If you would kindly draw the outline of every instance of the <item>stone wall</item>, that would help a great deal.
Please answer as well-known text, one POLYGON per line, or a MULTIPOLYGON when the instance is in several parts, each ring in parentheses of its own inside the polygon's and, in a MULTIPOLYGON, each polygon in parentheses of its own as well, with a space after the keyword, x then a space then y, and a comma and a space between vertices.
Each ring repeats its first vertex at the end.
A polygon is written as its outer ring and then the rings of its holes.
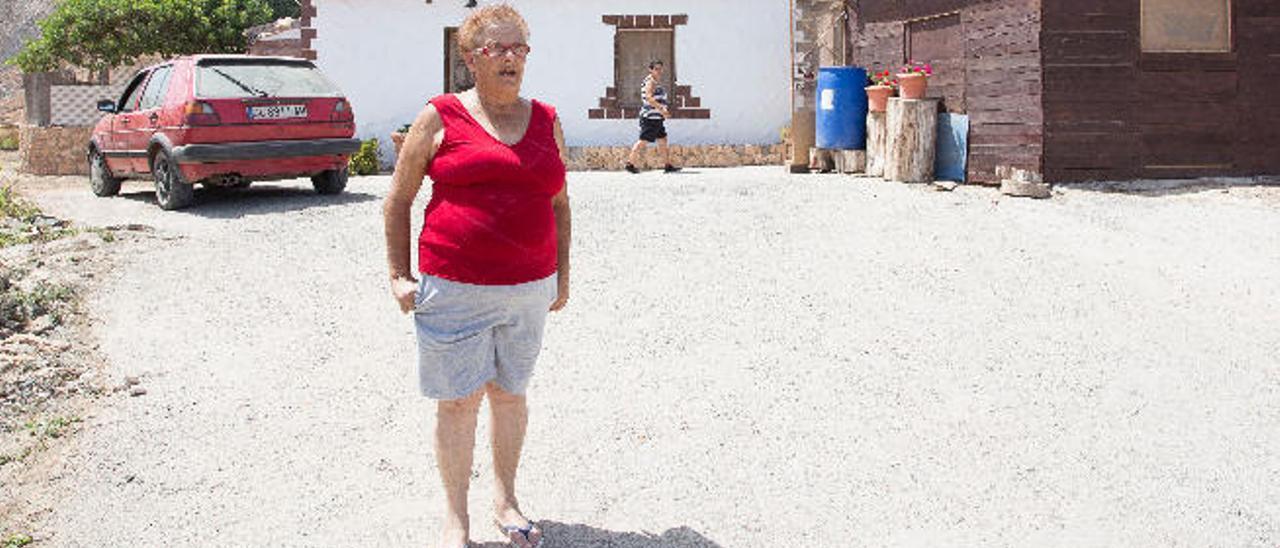
POLYGON ((25 125, 20 127, 20 168, 22 172, 35 175, 88 175, 88 166, 86 156, 87 146, 92 131, 92 127, 42 127, 25 125))
MULTIPOLYGON (((749 165, 782 165, 785 152, 785 144, 769 145, 714 145, 682 146, 674 145, 670 147, 673 164, 685 167, 731 167, 749 165)), ((630 147, 570 147, 568 169, 572 171, 603 170, 621 170, 630 151, 630 147)), ((641 167, 649 169, 661 168, 663 163, 656 146, 650 145, 643 154, 641 167)))

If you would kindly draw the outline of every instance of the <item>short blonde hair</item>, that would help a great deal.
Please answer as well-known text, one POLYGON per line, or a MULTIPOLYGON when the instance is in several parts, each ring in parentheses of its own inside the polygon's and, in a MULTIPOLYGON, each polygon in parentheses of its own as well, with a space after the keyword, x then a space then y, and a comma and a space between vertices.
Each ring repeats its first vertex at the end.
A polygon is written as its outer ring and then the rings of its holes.
POLYGON ((526 22, 517 10, 507 4, 494 4, 477 9, 463 21, 458 30, 458 46, 461 53, 483 46, 477 42, 483 30, 489 26, 504 23, 510 23, 518 27, 527 43, 529 36, 529 29, 526 22))

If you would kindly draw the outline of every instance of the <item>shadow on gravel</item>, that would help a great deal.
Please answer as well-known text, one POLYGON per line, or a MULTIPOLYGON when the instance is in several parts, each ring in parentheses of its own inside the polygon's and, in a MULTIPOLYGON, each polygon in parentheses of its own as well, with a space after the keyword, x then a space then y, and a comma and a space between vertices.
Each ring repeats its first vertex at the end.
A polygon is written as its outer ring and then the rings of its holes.
MULTIPOLYGON (((584 547, 633 548, 721 548, 721 546, 686 526, 670 529, 660 535, 649 533, 616 532, 580 524, 568 524, 539 519, 538 523, 544 532, 544 540, 541 544, 542 548, 575 548, 584 547)), ((472 543, 475 548, 507 548, 512 545, 505 542, 472 543)))
MULTIPOLYGON (((381 199, 375 195, 349 191, 336 195, 320 195, 310 188, 271 186, 266 184, 245 189, 213 189, 200 187, 195 190, 195 201, 190 207, 171 212, 175 214, 186 214, 215 219, 232 219, 258 215, 282 213, 312 208, 365 202, 381 199)), ((150 191, 120 192, 121 198, 148 203, 157 208, 154 192, 150 191)))
POLYGON ((1280 188, 1280 177, 1268 176, 1256 177, 1212 177, 1193 179, 1153 180, 1109 181, 1104 182, 1062 183, 1054 185, 1060 188, 1147 197, 1158 197, 1216 191, 1228 191, 1234 189, 1280 188))

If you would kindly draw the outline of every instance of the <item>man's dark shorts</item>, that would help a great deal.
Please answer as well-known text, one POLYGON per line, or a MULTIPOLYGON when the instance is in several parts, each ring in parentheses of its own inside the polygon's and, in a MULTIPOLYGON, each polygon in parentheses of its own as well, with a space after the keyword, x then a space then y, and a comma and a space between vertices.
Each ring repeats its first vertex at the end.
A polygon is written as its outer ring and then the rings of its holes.
POLYGON ((667 134, 663 119, 657 118, 642 118, 640 121, 640 140, 652 143, 662 138, 666 138, 667 134))

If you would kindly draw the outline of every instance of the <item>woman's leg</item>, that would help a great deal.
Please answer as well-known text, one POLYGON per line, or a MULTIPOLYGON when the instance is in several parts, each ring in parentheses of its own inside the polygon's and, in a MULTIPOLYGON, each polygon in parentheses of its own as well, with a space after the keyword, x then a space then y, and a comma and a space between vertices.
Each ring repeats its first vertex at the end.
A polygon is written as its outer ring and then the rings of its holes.
MULTIPOLYGON (((491 413, 491 440, 495 478, 494 508, 496 518, 500 525, 524 528, 528 522, 520 510, 515 491, 515 482, 526 431, 528 416, 526 396, 512 394, 504 390, 495 383, 491 382, 486 385, 491 413)), ((537 544, 541 533, 535 530, 528 535, 531 544, 537 544)))
POLYGON ((670 151, 668 145, 668 138, 663 137, 658 140, 658 145, 659 151, 663 158, 665 166, 672 166, 670 155, 670 151))
POLYGON ((469 396, 454 400, 442 400, 438 402, 435 440, 437 465, 444 485, 447 501, 441 543, 441 548, 453 548, 465 546, 469 536, 469 517, 467 507, 467 499, 472 468, 478 410, 485 391, 479 390, 469 396))
POLYGON ((645 140, 637 140, 635 144, 634 144, 628 157, 628 164, 634 166, 638 166, 640 152, 645 148, 646 144, 645 140))

